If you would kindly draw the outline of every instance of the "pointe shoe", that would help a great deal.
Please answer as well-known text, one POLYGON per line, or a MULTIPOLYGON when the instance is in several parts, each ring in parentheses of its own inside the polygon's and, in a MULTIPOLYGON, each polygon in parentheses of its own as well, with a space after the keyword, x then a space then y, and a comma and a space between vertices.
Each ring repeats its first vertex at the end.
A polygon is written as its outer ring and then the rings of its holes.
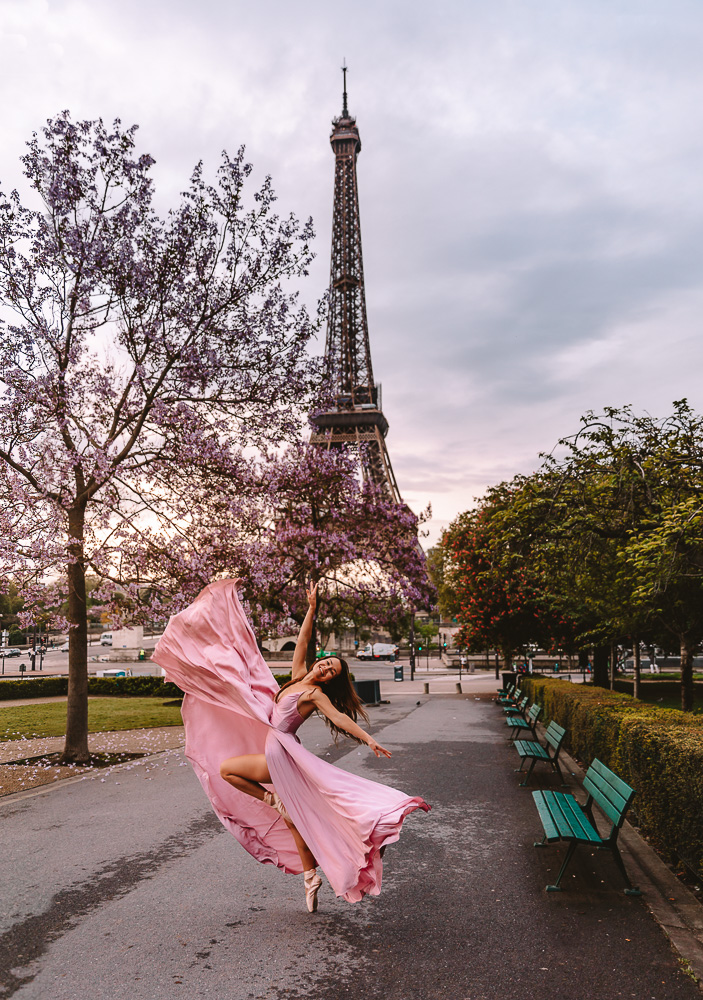
POLYGON ((318 901, 317 896, 323 880, 314 868, 304 872, 304 882, 307 908, 309 912, 316 912, 318 905, 318 901))
POLYGON ((283 819, 292 822, 292 820, 281 800, 276 792, 265 792, 263 801, 281 815, 283 819))

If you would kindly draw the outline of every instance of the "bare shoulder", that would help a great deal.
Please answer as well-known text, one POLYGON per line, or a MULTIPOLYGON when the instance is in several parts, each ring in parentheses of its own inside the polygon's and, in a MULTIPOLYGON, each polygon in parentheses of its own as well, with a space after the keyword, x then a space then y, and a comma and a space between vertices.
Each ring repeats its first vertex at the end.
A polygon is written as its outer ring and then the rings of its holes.
POLYGON ((313 686, 308 693, 306 691, 305 699, 319 708, 323 706, 328 706, 333 707, 331 702, 327 695, 317 686, 313 686))

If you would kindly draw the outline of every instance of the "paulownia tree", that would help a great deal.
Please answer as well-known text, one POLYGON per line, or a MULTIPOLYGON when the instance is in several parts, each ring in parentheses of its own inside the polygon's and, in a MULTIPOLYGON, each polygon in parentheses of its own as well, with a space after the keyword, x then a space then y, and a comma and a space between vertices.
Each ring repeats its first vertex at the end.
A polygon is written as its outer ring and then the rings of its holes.
MULTIPOLYGON (((228 496, 225 481, 201 497, 177 526, 162 522, 129 534, 118 546, 121 559, 119 582, 128 579, 134 614, 143 598, 145 616, 176 611, 216 575, 239 576, 257 634, 264 636, 301 623, 307 610, 305 581, 322 582, 318 596, 318 621, 325 636, 357 620, 377 628, 391 629, 408 615, 410 609, 431 607, 435 592, 428 578, 424 556, 418 542, 418 526, 421 520, 406 507, 391 501, 371 485, 360 483, 358 461, 351 452, 324 451, 300 442, 276 454, 262 456, 256 467, 250 464, 247 484, 241 477, 237 497, 228 496)), ((314 638, 308 651, 309 663, 314 659, 314 638)))
POLYGON ((34 136, 22 161, 33 201, 25 204, 16 191, 0 199, 0 576, 12 574, 30 605, 33 586, 41 587, 48 576, 66 576, 68 597, 69 679, 65 761, 88 760, 87 723, 86 571, 114 572, 115 554, 110 542, 158 515, 177 524, 210 488, 209 480, 228 481, 230 497, 249 479, 242 449, 283 440, 299 427, 301 406, 307 411, 318 371, 305 349, 315 326, 282 283, 308 273, 312 226, 273 213, 274 193, 268 177, 246 207, 243 188, 251 171, 242 149, 232 158, 223 152, 215 183, 207 183, 199 163, 178 205, 162 218, 153 207, 152 157, 135 152, 135 128, 105 127, 101 120, 74 123, 65 111, 34 136))

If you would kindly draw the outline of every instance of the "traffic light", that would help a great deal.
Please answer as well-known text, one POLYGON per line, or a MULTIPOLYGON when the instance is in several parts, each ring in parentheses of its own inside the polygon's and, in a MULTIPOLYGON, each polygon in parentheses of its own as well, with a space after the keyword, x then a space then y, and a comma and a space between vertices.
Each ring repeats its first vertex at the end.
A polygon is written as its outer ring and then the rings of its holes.
POLYGON ((422 644, 419 644, 418 647, 418 652, 422 652, 422 644))

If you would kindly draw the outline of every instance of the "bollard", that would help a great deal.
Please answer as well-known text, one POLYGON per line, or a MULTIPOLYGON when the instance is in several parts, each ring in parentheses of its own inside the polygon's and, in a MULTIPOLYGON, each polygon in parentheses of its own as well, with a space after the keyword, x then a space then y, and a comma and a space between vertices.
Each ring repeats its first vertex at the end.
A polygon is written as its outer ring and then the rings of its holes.
POLYGON ((462 692, 462 686, 460 682, 456 682, 456 693, 461 694, 462 692))
POLYGON ((429 682, 424 682, 423 687, 423 693, 425 694, 429 694, 429 682))

